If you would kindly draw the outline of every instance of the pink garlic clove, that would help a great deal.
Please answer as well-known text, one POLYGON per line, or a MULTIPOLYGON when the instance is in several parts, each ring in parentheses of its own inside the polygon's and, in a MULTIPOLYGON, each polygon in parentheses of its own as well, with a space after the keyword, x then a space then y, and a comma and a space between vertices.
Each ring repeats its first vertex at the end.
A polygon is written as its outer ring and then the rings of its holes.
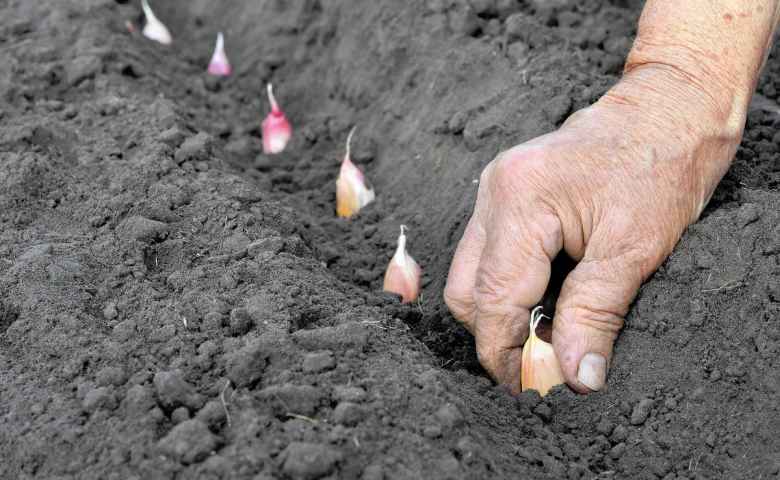
POLYGON ((216 76, 228 76, 232 74, 232 68, 224 50, 224 38, 222 32, 219 32, 217 37, 216 46, 207 70, 209 74, 216 76))
POLYGON ((273 94, 273 89, 270 83, 267 86, 269 102, 271 106, 271 110, 262 123, 262 136, 263 150, 265 154, 276 154, 282 152, 291 138, 292 134, 292 128, 284 113, 279 107, 273 94))
POLYGON ((396 251, 389 264, 385 273, 383 289, 385 291, 401 295, 403 303, 409 303, 417 299, 420 293, 421 275, 421 269, 415 260, 410 256, 406 250, 406 243, 405 226, 401 224, 401 233, 398 238, 398 245, 396 251))

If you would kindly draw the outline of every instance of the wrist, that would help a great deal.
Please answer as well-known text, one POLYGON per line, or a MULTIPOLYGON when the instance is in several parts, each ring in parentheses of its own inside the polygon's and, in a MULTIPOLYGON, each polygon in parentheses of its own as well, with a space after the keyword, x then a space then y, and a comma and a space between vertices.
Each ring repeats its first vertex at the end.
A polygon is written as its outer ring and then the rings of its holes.
POLYGON ((649 79, 653 82, 660 82, 679 102, 678 107, 685 104, 684 113, 700 110, 719 132, 712 132, 732 137, 738 142, 741 137, 747 114, 748 107, 757 79, 757 73, 743 65, 723 65, 715 59, 719 58, 708 51, 699 51, 689 46, 670 46, 658 45, 645 40, 640 35, 628 56, 624 69, 624 79, 641 83, 649 79))
POLYGON ((719 86, 708 84, 691 73, 663 63, 633 64, 618 84, 605 94, 593 107, 622 118, 635 143, 649 146, 662 145, 669 151, 657 152, 661 157, 676 160, 663 165, 656 165, 655 170, 682 193, 687 192, 691 200, 689 213, 685 215, 689 223, 697 219, 731 162, 741 139, 748 104, 719 92, 719 86))
POLYGON ((600 99, 598 103, 633 105, 645 114, 655 116, 657 127, 662 130, 679 129, 694 140, 710 138, 736 146, 740 142, 745 123, 750 94, 734 88, 727 88, 712 80, 706 80, 680 67, 665 63, 656 62, 640 64, 627 64, 625 73, 622 79, 600 99))

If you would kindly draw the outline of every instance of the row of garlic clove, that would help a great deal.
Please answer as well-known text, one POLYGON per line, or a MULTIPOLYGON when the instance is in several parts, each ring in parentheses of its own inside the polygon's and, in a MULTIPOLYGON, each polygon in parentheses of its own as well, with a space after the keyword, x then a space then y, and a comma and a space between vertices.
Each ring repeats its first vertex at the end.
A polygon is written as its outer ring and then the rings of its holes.
MULTIPOLYGON (((355 131, 353 126, 348 135, 346 145, 346 151, 336 183, 336 210, 339 217, 350 218, 357 214, 362 208, 374 200, 375 194, 364 174, 351 160, 351 141, 355 131)), ((396 250, 388 265, 384 276, 383 287, 384 291, 400 295, 402 303, 410 303, 417 299, 420 291, 421 275, 421 268, 406 249, 406 225, 401 225, 396 250)))
MULTIPOLYGON (((355 128, 353 127, 347 138, 346 153, 342 162, 336 185, 337 191, 336 212, 339 217, 350 218, 357 214, 359 210, 374 200, 375 194, 362 171, 351 161, 350 148, 355 128)), ((421 272, 419 265, 406 251, 406 227, 401 224, 401 232, 398 238, 397 249, 385 272, 383 290, 400 295, 404 303, 412 302, 419 296, 421 272)), ((267 93, 271 110, 262 123, 263 150, 265 154, 273 154, 282 153, 292 136, 292 128, 290 123, 276 101, 270 82, 267 86, 267 93)), ((172 44, 172 36, 169 30, 157 17, 152 10, 147 0, 141 0, 146 22, 141 34, 147 38, 165 45, 172 44)), ((208 74, 218 76, 229 76, 232 72, 232 68, 225 52, 223 35, 220 31, 217 37, 215 49, 207 69, 208 74)))
MULTIPOLYGON (((262 123, 263 141, 263 150, 265 154, 274 154, 282 152, 291 138, 292 134, 291 124, 279 106, 274 96, 272 84, 267 84, 267 92, 271 110, 262 123)), ((172 36, 169 30, 157 17, 152 10, 147 0, 141 0, 145 19, 145 23, 142 33, 146 38, 165 45, 172 44, 172 36)), ((209 74, 217 76, 228 76, 232 74, 232 68, 225 52, 223 32, 218 32, 215 49, 207 68, 209 74)))
MULTIPOLYGON (((165 45, 170 45, 173 39, 169 30, 161 20, 156 16, 147 0, 141 0, 143 13, 145 18, 145 24, 142 33, 145 37, 149 39, 165 45)), ((224 36, 222 32, 218 33, 214 51, 207 68, 207 73, 217 76, 228 76, 232 74, 232 68, 224 49, 224 36)), ((129 28, 133 29, 132 25, 129 24, 129 28)))

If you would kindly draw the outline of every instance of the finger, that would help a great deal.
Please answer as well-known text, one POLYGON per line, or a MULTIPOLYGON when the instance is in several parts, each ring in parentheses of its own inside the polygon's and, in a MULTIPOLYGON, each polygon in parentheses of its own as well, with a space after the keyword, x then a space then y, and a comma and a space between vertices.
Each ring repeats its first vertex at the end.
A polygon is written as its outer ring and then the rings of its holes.
POLYGON ((456 249, 450 268, 446 285, 444 291, 444 300, 454 317, 459 321, 473 334, 475 313, 474 290, 477 270, 485 242, 485 234, 484 221, 489 210, 488 200, 489 200, 485 179, 489 177, 492 168, 490 164, 482 173, 474 211, 456 249))
POLYGON ((582 393, 601 390, 604 386, 612 355, 613 344, 624 322, 624 317, 643 280, 641 254, 635 250, 628 250, 615 257, 597 258, 589 257, 587 250, 584 258, 566 278, 557 303, 553 326, 552 342, 558 357, 564 377, 569 385, 575 390, 582 393))
POLYGON ((459 321, 473 334, 474 327, 475 306, 473 294, 477 270, 485 241, 484 229, 481 225, 478 217, 472 216, 458 245, 451 264, 446 285, 444 291, 444 300, 454 317, 459 321))
POLYGON ((476 346, 479 359, 486 370, 500 383, 507 385, 514 391, 520 391, 521 348, 528 335, 529 310, 541 300, 550 278, 552 260, 561 247, 561 227, 557 217, 535 208, 528 209, 535 212, 535 217, 525 218, 505 207, 494 214, 487 230, 486 242, 477 272, 475 288, 475 302, 476 306, 475 327, 476 346))

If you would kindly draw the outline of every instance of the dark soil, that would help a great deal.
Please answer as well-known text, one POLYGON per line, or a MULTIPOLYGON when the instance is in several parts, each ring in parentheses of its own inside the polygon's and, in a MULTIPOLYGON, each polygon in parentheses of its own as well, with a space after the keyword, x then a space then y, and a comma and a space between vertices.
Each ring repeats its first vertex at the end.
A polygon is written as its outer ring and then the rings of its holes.
POLYGON ((670 259, 643 288, 619 340, 606 391, 585 397, 562 388, 543 400, 530 392, 514 398, 492 384, 477 364, 471 338, 449 315, 440 297, 452 252, 472 208, 479 172, 500 150, 556 128, 569 113, 592 102, 616 81, 633 34, 640 2, 585 0, 453 0, 360 2, 343 0, 258 0, 153 2, 174 35, 174 45, 166 48, 127 31, 124 21, 140 19, 139 3, 107 0, 0 0, 0 479, 335 478, 469 478, 776 478, 780 469, 780 112, 780 55, 771 57, 736 161, 700 222, 691 227, 670 259), (348 129, 357 124, 354 158, 377 188, 377 200, 351 222, 334 218, 335 181, 348 129), (410 251, 424 268, 424 294, 420 303, 406 307, 381 292, 381 278, 402 222, 410 227, 410 251), (259 124, 267 109, 263 85, 271 80, 296 132, 284 155, 262 156, 259 124), (236 75, 221 82, 204 74, 218 30, 223 30, 236 75))

